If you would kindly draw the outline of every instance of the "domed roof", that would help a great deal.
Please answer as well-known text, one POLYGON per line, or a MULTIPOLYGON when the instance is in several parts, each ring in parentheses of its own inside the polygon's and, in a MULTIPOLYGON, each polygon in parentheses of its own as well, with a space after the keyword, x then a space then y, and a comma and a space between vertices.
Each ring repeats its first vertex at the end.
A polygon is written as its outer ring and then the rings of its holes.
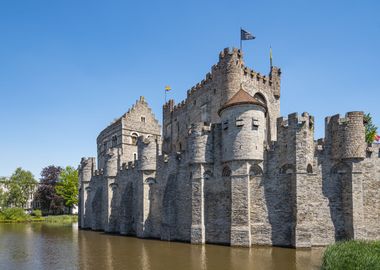
POLYGON ((237 93, 220 108, 218 112, 220 116, 220 114, 224 109, 237 105, 247 104, 251 104, 258 105, 266 109, 266 105, 263 103, 259 101, 242 89, 240 89, 237 93))

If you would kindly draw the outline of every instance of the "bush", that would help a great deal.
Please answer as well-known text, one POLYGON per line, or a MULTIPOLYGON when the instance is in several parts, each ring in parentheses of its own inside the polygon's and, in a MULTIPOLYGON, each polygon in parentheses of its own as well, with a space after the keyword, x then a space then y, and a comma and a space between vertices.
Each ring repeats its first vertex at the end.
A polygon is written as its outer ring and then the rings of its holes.
POLYGON ((380 241, 348 241, 334 244, 328 247, 325 251, 323 257, 322 269, 325 270, 332 270, 330 269, 339 270, 364 269, 368 270, 375 269, 380 269, 380 241))
POLYGON ((29 215, 26 214, 22 208, 6 208, 1 211, 1 213, 0 218, 5 221, 25 221, 29 219, 29 215))
POLYGON ((46 216, 44 219, 45 222, 61 224, 70 224, 78 221, 78 217, 75 215, 60 215, 58 216, 46 216))
POLYGON ((42 216, 42 211, 37 209, 38 210, 33 210, 32 215, 33 216, 37 218, 41 218, 42 216))

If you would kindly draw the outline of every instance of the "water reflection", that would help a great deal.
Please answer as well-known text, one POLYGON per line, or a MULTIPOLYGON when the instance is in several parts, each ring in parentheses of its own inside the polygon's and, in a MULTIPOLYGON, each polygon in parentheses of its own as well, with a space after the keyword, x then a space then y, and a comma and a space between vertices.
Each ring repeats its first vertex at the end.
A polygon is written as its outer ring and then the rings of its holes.
POLYGON ((131 237, 105 234, 101 232, 80 231, 74 226, 53 226, 45 224, 0 224, 0 269, 82 269, 86 270, 107 269, 113 270, 119 269, 164 270, 179 269, 183 270, 246 269, 254 270, 277 269, 288 269, 292 270, 307 269, 319 269, 320 260, 323 249, 311 249, 300 250, 277 248, 259 247, 248 249, 211 245, 201 246, 184 243, 173 243, 154 240, 143 240, 131 237))

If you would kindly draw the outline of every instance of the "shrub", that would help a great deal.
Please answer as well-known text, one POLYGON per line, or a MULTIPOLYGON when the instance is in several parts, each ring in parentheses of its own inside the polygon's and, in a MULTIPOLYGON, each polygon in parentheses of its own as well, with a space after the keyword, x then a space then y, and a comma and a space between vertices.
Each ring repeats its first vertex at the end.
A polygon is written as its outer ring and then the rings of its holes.
POLYGON ((22 208, 6 208, 1 211, 1 216, 2 220, 9 221, 24 221, 28 220, 29 216, 29 215, 26 214, 22 208))
POLYGON ((334 244, 328 247, 325 251, 323 257, 322 269, 325 270, 332 270, 330 269, 339 270, 364 269, 368 270, 375 269, 380 269, 380 241, 348 241, 334 244))
POLYGON ((45 222, 61 224, 70 224, 78 221, 78 217, 75 215, 60 215, 58 216, 46 216, 44 220, 45 222))
POLYGON ((32 215, 33 216, 37 218, 41 218, 42 216, 42 211, 37 209, 38 210, 33 210, 32 215))

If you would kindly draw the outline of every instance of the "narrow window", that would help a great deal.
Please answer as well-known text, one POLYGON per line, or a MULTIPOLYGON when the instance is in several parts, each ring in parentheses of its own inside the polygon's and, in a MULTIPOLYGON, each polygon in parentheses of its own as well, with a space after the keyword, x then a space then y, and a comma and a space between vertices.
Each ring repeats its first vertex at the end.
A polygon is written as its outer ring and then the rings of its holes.
POLYGON ((259 123, 258 119, 253 118, 252 120, 252 124, 254 128, 255 128, 259 127, 259 123))
POLYGON ((134 161, 137 161, 137 153, 134 153, 134 161))
POLYGON ((146 117, 142 116, 141 118, 141 122, 145 123, 146 121, 146 117))
POLYGON ((112 147, 116 147, 117 143, 117 137, 115 134, 112 138, 112 147))
POLYGON ((227 120, 223 122, 223 129, 226 130, 228 129, 228 120, 227 120))
POLYGON ((209 122, 208 104, 205 104, 201 106, 201 121, 205 123, 209 122))
POLYGON ((313 169, 311 164, 308 164, 307 167, 307 172, 308 174, 312 174, 313 173, 313 169))
POLYGON ((222 175, 224 177, 230 177, 231 175, 231 171, 229 167, 227 166, 223 168, 222 175))
POLYGON ((244 122, 242 118, 236 118, 236 125, 237 127, 241 127, 244 126, 244 122))
POLYGON ((138 134, 136 133, 132 133, 131 137, 132 141, 131 140, 132 144, 133 145, 137 145, 138 138, 138 134))

